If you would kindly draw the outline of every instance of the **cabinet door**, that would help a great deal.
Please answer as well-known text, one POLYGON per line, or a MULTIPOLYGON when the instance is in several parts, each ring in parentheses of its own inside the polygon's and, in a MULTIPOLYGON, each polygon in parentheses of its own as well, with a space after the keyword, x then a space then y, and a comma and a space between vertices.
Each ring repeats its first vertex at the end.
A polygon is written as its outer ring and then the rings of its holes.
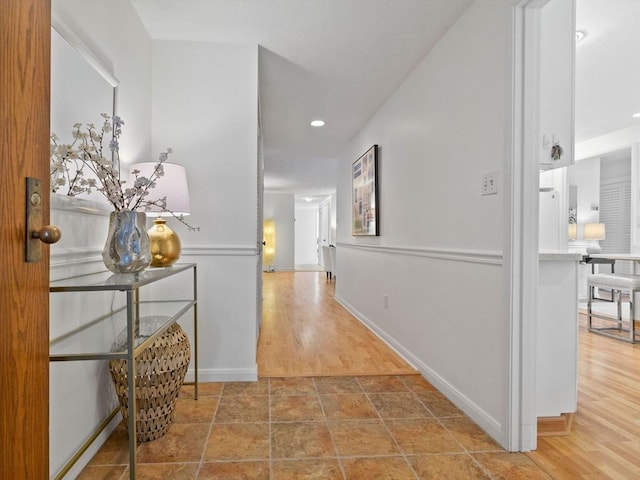
POLYGON ((551 0, 541 10, 540 65, 540 145, 539 156, 541 169, 552 169, 574 164, 574 88, 575 28, 575 0, 551 0))

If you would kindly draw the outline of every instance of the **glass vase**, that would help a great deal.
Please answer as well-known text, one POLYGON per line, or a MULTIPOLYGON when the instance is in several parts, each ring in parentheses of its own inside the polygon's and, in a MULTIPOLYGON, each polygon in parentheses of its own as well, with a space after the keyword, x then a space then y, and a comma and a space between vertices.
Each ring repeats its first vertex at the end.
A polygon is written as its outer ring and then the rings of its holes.
POLYGON ((105 266, 114 273, 133 273, 141 271, 148 267, 151 261, 149 239, 146 229, 146 213, 124 210, 111 212, 110 217, 108 234, 102 254, 105 266))

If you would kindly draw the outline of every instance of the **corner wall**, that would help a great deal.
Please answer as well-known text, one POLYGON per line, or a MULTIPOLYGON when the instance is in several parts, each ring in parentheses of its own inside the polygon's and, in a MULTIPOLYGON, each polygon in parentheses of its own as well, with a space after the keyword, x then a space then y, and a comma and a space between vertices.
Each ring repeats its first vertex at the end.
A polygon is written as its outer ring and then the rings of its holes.
POLYGON ((506 149, 510 111, 510 83, 511 5, 507 2, 475 2, 372 118, 340 156, 338 168, 338 240, 337 258, 341 280, 336 284, 336 298, 414 364, 434 384, 500 443, 507 446, 509 411, 508 392, 510 327, 507 315, 503 260, 504 174, 508 159, 506 149), (351 237, 351 163, 373 144, 380 145, 379 178, 380 237, 351 237), (481 196, 482 174, 497 171, 499 188, 498 195, 481 196), (388 309, 384 305, 384 295, 388 295, 388 309))
MULTIPOLYGON (((252 380, 257 378, 256 354, 257 290, 257 242, 258 100, 258 47, 200 42, 153 40, 152 97, 153 115, 152 140, 154 156, 168 147, 172 147, 171 161, 185 166, 189 184, 192 214, 188 219, 189 223, 200 227, 200 231, 191 232, 171 218, 169 224, 179 233, 183 248, 180 262, 198 262, 199 284, 199 299, 198 303, 200 352, 199 373, 201 381, 252 380)), ((191 333, 191 327, 184 323, 185 330, 191 333)))

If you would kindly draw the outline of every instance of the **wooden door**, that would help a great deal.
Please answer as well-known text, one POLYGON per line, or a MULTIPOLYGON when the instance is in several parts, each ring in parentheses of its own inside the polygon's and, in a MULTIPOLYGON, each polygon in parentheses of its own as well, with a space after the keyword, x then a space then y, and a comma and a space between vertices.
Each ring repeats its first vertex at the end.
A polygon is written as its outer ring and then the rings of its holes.
MULTIPOLYGON (((47 246, 43 246, 43 261, 28 264, 25 260, 25 177, 36 177, 44 182, 43 191, 48 192, 50 49, 50 0, 1 0, 0 10, 0 169, 2 173, 0 191, 0 464, 0 479, 48 479, 48 398, 49 394, 48 333, 48 314, 49 254, 47 246)), ((49 223, 49 195, 43 195, 44 222, 49 223)))

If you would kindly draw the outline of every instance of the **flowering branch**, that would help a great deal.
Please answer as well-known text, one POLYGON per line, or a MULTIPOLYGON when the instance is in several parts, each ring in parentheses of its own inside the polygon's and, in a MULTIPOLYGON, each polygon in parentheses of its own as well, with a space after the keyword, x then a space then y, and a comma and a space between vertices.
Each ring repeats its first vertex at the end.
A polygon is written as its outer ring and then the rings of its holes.
POLYGON ((167 209, 166 197, 152 200, 148 198, 151 190, 156 186, 156 180, 164 175, 164 163, 173 152, 171 148, 161 153, 153 172, 149 177, 141 176, 139 169, 131 172, 135 179, 132 186, 125 188, 126 181, 120 179, 119 160, 119 140, 124 123, 120 117, 102 113, 103 123, 99 130, 93 123, 87 123, 83 132, 82 123, 74 124, 72 134, 74 141, 70 144, 61 144, 55 132, 51 136, 50 160, 51 191, 55 193, 68 184, 67 195, 76 196, 97 191, 101 192, 116 211, 131 210, 129 211, 141 210, 149 211, 152 207, 156 207, 170 214, 191 230, 200 230, 187 224, 182 215, 177 215, 167 209), (107 134, 112 134, 108 146, 112 159, 107 159, 104 155, 103 143, 107 134), (117 159, 118 169, 114 168, 114 163, 117 159))

